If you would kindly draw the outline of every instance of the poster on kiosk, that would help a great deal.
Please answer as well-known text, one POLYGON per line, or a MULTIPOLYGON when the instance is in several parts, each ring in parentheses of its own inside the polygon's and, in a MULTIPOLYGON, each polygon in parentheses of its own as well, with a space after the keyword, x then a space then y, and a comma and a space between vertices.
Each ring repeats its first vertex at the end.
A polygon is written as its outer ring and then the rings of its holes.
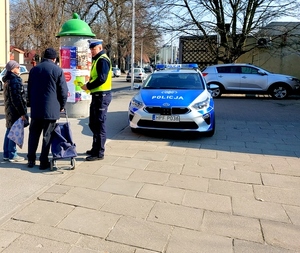
POLYGON ((89 91, 85 91, 81 89, 81 86, 88 82, 90 74, 91 62, 91 55, 87 39, 83 39, 80 43, 74 43, 80 45, 76 46, 77 45, 70 46, 60 46, 60 65, 64 72, 69 91, 68 98, 67 102, 76 102, 86 100, 91 100, 91 95, 90 97, 89 91))

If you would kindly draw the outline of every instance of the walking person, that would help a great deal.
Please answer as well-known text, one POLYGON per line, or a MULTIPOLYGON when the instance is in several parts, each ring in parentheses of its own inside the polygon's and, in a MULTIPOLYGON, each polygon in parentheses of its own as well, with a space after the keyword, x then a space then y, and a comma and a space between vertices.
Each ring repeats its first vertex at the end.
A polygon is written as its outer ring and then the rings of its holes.
POLYGON ((63 111, 67 100, 68 92, 68 88, 63 71, 60 67, 56 65, 57 52, 52 48, 47 48, 44 53, 43 61, 30 70, 28 81, 28 102, 31 108, 31 120, 29 128, 28 149, 28 167, 32 168, 36 162, 36 152, 41 134, 43 131, 43 137, 41 153, 39 158, 40 164, 39 169, 44 170, 50 167, 50 163, 48 158, 51 142, 51 134, 56 126, 56 122, 60 117, 60 112, 63 111))
POLYGON ((3 90, 5 110, 6 127, 6 131, 4 139, 3 150, 3 161, 18 162, 24 161, 23 157, 18 156, 17 152, 16 143, 8 138, 8 135, 13 124, 21 117, 25 122, 26 118, 27 110, 25 94, 24 89, 20 75, 20 66, 18 62, 11 60, 6 65, 6 73, 3 79, 4 85, 3 90))
POLYGON ((81 88, 85 90, 90 90, 92 98, 90 106, 89 125, 90 129, 93 134, 92 148, 86 152, 89 156, 86 157, 86 161, 93 161, 100 160, 104 159, 105 146, 106 140, 106 120, 108 107, 111 101, 112 97, 111 93, 112 81, 112 69, 111 62, 109 58, 103 49, 103 40, 96 40, 92 39, 94 40, 89 40, 89 47, 91 51, 92 57, 92 65, 90 75, 90 81, 81 88))

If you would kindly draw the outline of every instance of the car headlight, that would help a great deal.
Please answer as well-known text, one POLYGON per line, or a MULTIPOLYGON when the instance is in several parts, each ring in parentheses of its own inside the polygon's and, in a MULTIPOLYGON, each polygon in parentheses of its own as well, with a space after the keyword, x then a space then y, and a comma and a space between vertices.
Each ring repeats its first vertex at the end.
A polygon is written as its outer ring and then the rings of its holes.
POLYGON ((207 108, 209 105, 210 99, 208 98, 206 99, 205 100, 194 104, 193 107, 194 108, 197 110, 204 109, 202 108, 207 108))
POLYGON ((143 102, 138 100, 135 98, 134 97, 131 101, 131 106, 134 107, 138 108, 139 109, 143 107, 144 103, 143 102))
POLYGON ((300 80, 296 78, 292 78, 292 81, 294 81, 298 83, 299 85, 300 81, 300 80))

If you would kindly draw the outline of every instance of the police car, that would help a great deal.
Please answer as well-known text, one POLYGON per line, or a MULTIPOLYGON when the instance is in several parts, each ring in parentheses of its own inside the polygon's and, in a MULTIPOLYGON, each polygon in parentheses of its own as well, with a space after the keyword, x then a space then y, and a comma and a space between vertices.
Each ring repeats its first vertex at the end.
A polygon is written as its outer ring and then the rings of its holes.
MULTIPOLYGON (((205 133, 205 135, 210 137, 214 135, 215 131, 215 122, 214 101, 202 75, 198 68, 198 64, 171 64, 167 65, 161 64, 156 66, 156 71, 149 76, 140 87, 139 91, 130 101, 128 113, 130 127, 133 132, 144 129, 193 132, 205 133)), ((218 86, 211 85, 210 89, 216 89, 218 86)))

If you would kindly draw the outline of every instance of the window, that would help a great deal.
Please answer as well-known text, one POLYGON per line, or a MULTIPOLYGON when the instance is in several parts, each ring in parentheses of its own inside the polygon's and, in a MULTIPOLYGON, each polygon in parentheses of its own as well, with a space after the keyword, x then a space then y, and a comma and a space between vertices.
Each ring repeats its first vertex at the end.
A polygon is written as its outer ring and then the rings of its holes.
POLYGON ((258 69, 251 67, 241 67, 241 72, 244 74, 258 74, 258 69))
POLYGON ((240 73, 240 67, 238 66, 224 66, 222 67, 217 67, 218 74, 219 73, 240 73))
POLYGON ((20 67, 20 72, 27 72, 27 69, 25 67, 21 66, 20 67))

